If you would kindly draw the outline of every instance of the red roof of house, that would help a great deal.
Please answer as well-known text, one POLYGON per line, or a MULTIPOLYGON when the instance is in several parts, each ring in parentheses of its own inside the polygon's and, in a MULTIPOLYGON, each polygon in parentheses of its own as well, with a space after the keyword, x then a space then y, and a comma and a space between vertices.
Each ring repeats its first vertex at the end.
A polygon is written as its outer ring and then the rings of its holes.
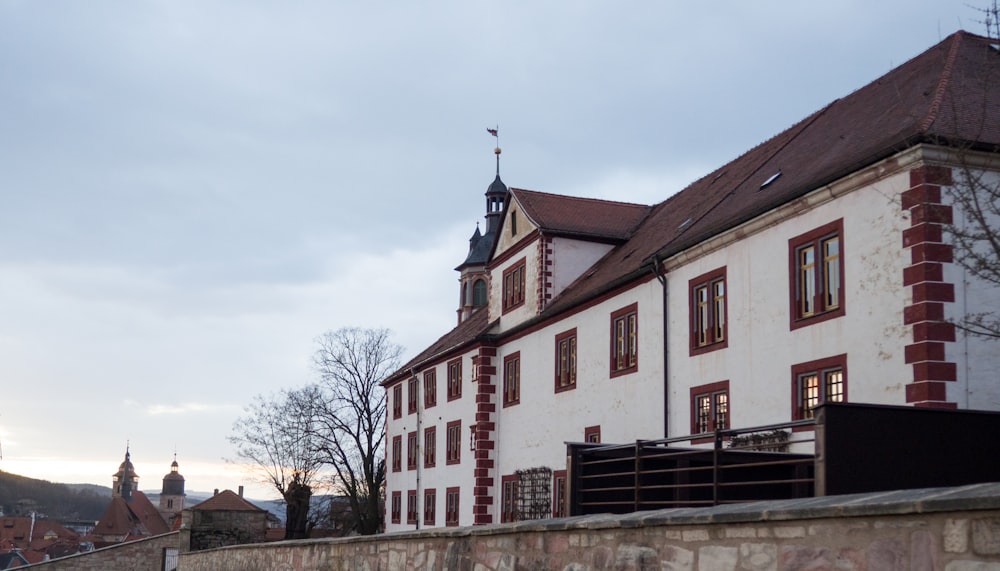
POLYGON ((243 498, 236 493, 228 489, 220 492, 190 508, 191 510, 208 511, 267 511, 256 506, 243 498))
POLYGON ((163 518, 144 493, 135 490, 128 501, 121 497, 114 497, 111 501, 92 532, 94 536, 125 535, 133 535, 142 536, 157 535, 169 532, 170 528, 163 518))
POLYGON ((589 198, 570 197, 522 189, 511 188, 510 192, 521 206, 524 214, 538 227, 547 234, 566 235, 617 241, 624 241, 651 210, 650 206, 589 198))
POLYGON ((960 31, 873 82, 828 105, 699 180, 653 208, 628 241, 611 252, 595 268, 550 304, 545 312, 552 315, 648 270, 648 262, 652 256, 668 257, 860 169, 919 143, 943 143, 983 148, 996 152, 1000 141, 1000 88, 986 83, 1000 79, 1000 54, 991 40, 960 31))
POLYGON ((60 540, 75 540, 79 539, 79 534, 66 528, 56 521, 43 518, 36 518, 32 529, 32 518, 24 516, 2 516, 0 520, 0 546, 9 544, 24 549, 42 549, 60 540), (47 539, 43 537, 51 532, 56 535, 56 539, 47 539), (31 536, 31 541, 29 546, 29 532, 31 536))

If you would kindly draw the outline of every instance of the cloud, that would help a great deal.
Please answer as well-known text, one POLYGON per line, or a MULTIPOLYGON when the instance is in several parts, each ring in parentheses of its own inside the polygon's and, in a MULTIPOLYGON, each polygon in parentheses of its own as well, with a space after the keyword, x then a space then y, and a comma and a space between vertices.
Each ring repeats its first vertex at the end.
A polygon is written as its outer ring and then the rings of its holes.
POLYGON ((160 404, 147 406, 145 410, 149 414, 154 416, 159 415, 182 415, 212 413, 218 413, 223 412, 233 414, 240 409, 235 405, 221 405, 202 403, 184 403, 177 405, 160 404))

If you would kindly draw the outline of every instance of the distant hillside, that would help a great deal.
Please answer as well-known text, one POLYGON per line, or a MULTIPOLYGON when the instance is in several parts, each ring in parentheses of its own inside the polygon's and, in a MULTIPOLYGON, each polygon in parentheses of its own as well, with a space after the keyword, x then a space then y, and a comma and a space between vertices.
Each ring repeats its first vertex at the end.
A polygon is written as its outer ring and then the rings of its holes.
POLYGON ((61 520, 75 519, 84 520, 97 520, 107 506, 111 488, 86 484, 68 485, 30 478, 0 471, 0 510, 7 515, 28 515, 32 510, 40 516, 61 520))

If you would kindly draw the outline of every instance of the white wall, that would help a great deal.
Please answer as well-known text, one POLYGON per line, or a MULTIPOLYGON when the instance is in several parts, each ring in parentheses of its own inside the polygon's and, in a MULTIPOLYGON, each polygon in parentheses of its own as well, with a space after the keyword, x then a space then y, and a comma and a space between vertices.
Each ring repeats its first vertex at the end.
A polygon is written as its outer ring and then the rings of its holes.
POLYGON ((909 186, 907 173, 900 173, 774 224, 731 245, 672 270, 667 276, 670 284, 670 332, 671 434, 690 434, 690 387, 729 379, 731 427, 746 427, 792 420, 792 365, 847 353, 848 401, 905 405, 905 385, 912 377, 910 366, 904 363, 903 347, 911 342, 910 329, 903 324, 902 308, 909 303, 902 282, 902 269, 909 264, 909 253, 902 248, 901 231, 910 224, 899 206, 898 194, 909 186), (788 240, 843 217, 844 294, 845 316, 790 330, 788 240), (689 357, 689 280, 723 266, 727 267, 728 348, 689 357))

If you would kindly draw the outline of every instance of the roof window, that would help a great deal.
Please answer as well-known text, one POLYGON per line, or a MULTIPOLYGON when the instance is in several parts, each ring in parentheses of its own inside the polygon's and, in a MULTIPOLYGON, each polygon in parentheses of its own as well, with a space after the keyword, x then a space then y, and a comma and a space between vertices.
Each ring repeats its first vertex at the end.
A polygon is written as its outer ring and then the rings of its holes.
POLYGON ((773 174, 760 185, 760 189, 764 189, 771 184, 783 174, 780 170, 773 174))

